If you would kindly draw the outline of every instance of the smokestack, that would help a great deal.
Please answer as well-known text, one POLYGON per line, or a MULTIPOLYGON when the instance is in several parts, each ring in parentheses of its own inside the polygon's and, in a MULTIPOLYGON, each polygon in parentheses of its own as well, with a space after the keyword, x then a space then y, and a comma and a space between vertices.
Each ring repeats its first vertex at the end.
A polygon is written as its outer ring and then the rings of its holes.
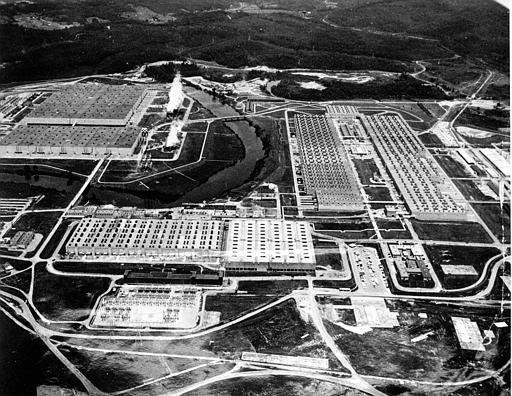
POLYGON ((179 108, 184 98, 180 72, 178 71, 175 76, 172 83, 169 93, 169 101, 167 105, 167 113, 172 113, 179 108))

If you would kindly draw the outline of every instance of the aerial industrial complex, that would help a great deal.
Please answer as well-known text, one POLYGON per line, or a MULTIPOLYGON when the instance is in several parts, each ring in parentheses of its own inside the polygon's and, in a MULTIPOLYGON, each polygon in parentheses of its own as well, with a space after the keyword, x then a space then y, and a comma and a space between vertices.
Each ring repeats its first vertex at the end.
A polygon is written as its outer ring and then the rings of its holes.
MULTIPOLYGON (((172 87, 143 76, 148 64, 129 72, 131 77, 85 78, 50 85, 29 84, 28 93, 0 96, 0 247, 0 318, 8 317, 44 342, 48 356, 60 361, 90 394, 207 394, 240 393, 275 394, 273 386, 294 395, 356 393, 378 396, 389 393, 454 394, 470 383, 479 393, 484 382, 499 381, 510 366, 509 345, 510 249, 508 243, 510 192, 509 146, 484 132, 480 135, 492 143, 478 145, 464 142, 444 117, 468 105, 460 98, 451 108, 444 102, 354 100, 311 103, 266 96, 265 90, 276 81, 264 77, 242 81, 252 95, 236 93, 237 84, 209 83, 204 77, 182 78, 170 62, 163 70, 172 87), (436 138, 440 121, 448 126, 455 144, 436 138), (118 86, 85 81, 105 81, 118 80, 118 86), (265 379, 257 383, 261 391, 249 382, 258 376, 265 379), (293 382, 296 375, 305 381, 293 382)), ((209 69, 209 62, 199 66, 187 64, 187 71, 209 69)), ((43 394, 81 394, 53 389, 43 394)), ((391 78, 373 71, 371 79, 391 78)))

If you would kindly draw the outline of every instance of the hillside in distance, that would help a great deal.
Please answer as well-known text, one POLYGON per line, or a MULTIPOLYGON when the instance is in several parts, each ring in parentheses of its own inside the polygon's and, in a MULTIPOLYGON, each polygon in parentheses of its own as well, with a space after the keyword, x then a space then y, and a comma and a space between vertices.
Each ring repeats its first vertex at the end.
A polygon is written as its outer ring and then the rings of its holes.
POLYGON ((399 72, 413 71, 415 59, 448 58, 457 55, 473 58, 501 71, 508 70, 508 10, 489 0, 438 0, 426 2, 419 0, 346 0, 332 1, 278 0, 269 1, 251 0, 243 3, 226 0, 135 0, 128 2, 120 0, 105 1, 39 0, 33 3, 10 1, 0 7, 0 83, 126 71, 143 63, 157 60, 190 58, 207 60, 233 67, 264 65, 280 68, 303 68, 361 70, 366 69, 399 72))

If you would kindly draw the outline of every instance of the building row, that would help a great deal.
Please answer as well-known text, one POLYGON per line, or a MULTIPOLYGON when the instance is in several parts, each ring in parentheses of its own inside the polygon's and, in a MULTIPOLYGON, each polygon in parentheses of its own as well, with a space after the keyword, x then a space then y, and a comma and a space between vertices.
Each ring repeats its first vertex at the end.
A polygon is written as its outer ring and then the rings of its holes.
POLYGON ((0 140, 0 154, 9 155, 56 155, 64 157, 69 156, 104 156, 110 154, 121 156, 131 156, 139 142, 140 134, 140 129, 133 127, 78 126, 40 125, 17 125, 10 133, 0 140))
POLYGON ((184 257, 188 255, 198 256, 215 260, 220 256, 224 233, 224 223, 220 221, 154 219, 109 218, 83 218, 80 222, 66 247, 67 253, 75 255, 126 256, 153 256, 184 257))
POLYGON ((35 237, 35 233, 31 231, 18 231, 11 237, 4 237, 0 239, 0 247, 4 247, 11 251, 25 250, 31 244, 35 237))
POLYGON ((239 219, 227 221, 194 219, 115 218, 83 217, 66 245, 66 251, 69 257, 83 256, 105 260, 123 256, 127 258, 169 260, 173 261, 222 263, 228 272, 255 272, 314 273, 316 260, 309 223, 268 219, 239 219))
POLYGON ((378 115, 362 117, 365 126, 376 147, 379 154, 401 193, 413 216, 421 220, 465 220, 469 214, 467 204, 463 196, 400 115, 393 114, 391 115, 378 115))
POLYGON ((238 269, 251 268, 251 264, 270 263, 281 263, 285 265, 289 263, 305 264, 307 266, 316 264, 315 256, 310 229, 307 222, 300 222, 273 220, 237 220, 229 221, 226 245, 226 261, 232 264, 227 268, 240 268, 238 269))
POLYGON ((337 118, 352 118, 356 117, 359 113, 359 112, 356 106, 350 105, 327 105, 326 108, 327 115, 330 117, 337 118))
POLYGON ((95 125, 126 126, 137 108, 147 94, 145 86, 135 85, 80 84, 75 84, 54 93, 38 106, 24 119, 24 123, 31 124, 74 125, 95 125))
POLYGON ((503 157, 498 150, 489 148, 484 148, 480 150, 480 151, 483 156, 502 174, 500 175, 509 178, 511 175, 511 167, 510 160, 503 157))
POLYGON ((357 183, 357 179, 346 152, 331 119, 320 115, 313 115, 297 114, 294 119, 304 179, 307 193, 316 197, 317 206, 319 211, 347 211, 364 209, 363 200, 357 183))

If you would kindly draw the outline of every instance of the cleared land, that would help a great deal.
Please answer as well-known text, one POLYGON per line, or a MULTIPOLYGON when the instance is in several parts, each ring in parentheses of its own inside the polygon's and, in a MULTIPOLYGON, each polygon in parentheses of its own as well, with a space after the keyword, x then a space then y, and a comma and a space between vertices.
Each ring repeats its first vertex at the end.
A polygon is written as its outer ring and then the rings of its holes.
POLYGON ((71 277, 57 276, 47 272, 44 264, 38 264, 35 269, 36 273, 34 287, 34 294, 33 301, 38 310, 49 319, 54 320, 82 320, 88 317, 95 302, 98 296, 107 290, 111 280, 107 278, 71 277))
POLYGON ((465 223, 441 222, 428 222, 412 220, 413 227, 420 238, 424 240, 441 240, 464 243, 465 242, 491 243, 492 239, 485 230, 479 223, 463 222, 465 223))

